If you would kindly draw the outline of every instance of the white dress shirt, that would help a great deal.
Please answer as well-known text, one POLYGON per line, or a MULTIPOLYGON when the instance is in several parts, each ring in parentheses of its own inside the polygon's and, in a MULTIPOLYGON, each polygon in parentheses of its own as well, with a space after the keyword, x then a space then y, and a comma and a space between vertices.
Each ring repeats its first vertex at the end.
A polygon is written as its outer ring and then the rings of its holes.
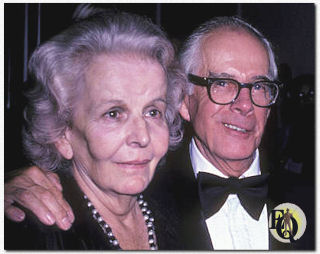
MULTIPOLYGON (((207 219, 206 222, 213 246, 215 250, 269 250, 269 236, 267 207, 265 205, 258 221, 252 218, 241 205, 239 200, 236 194, 230 194, 221 209, 215 214, 207 219)), ((197 179, 197 175, 200 171, 209 173, 226 178, 228 177, 222 173, 207 160, 200 152, 195 143, 193 138, 189 147, 191 161, 195 176, 197 179)), ((250 167, 240 178, 252 176, 261 174, 259 162, 259 152, 257 148, 255 152, 255 157, 253 162, 250 167)))

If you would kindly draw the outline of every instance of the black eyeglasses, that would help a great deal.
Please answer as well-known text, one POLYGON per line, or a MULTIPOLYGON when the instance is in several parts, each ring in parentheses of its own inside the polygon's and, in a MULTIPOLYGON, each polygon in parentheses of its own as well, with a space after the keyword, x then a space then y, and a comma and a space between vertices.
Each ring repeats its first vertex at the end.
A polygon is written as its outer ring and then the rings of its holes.
POLYGON ((196 85, 203 86, 207 87, 208 94, 211 101, 215 103, 220 105, 224 105, 232 103, 236 100, 239 95, 242 88, 248 88, 250 91, 250 98, 253 104, 259 107, 268 107, 275 103, 279 93, 279 86, 281 86, 281 83, 277 81, 262 80, 251 83, 241 83, 233 79, 225 78, 216 78, 200 77, 192 74, 188 74, 189 81, 196 85))

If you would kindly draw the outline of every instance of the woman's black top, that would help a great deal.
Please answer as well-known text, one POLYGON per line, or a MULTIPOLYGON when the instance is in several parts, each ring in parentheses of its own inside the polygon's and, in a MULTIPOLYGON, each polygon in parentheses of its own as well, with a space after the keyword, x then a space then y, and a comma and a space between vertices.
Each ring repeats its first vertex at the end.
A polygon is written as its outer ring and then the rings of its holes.
MULTIPOLYGON (((17 223, 5 219, 5 223, 4 246, 6 250, 108 250, 112 249, 108 242, 104 233, 98 224, 93 218, 91 212, 88 210, 87 205, 83 198, 83 193, 79 188, 73 177, 65 173, 59 173, 63 189, 63 194, 65 198, 71 206, 75 215, 75 220, 72 226, 69 230, 65 231, 59 229, 55 226, 45 226, 39 221, 28 211, 27 216, 23 222, 17 223)), ((159 250, 169 250, 184 249, 178 238, 176 231, 177 224, 177 219, 170 200, 170 193, 167 200, 165 193, 162 193, 163 200, 152 200, 150 194, 144 197, 155 218, 154 222, 159 250)))

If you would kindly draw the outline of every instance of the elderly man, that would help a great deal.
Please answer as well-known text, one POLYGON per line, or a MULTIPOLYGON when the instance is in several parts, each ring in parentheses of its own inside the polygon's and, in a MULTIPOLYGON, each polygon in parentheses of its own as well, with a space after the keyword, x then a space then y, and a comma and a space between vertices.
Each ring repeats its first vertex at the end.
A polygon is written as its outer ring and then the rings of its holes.
MULTIPOLYGON (((181 233, 186 240, 186 245, 194 246, 198 249, 208 249, 212 248, 220 250, 233 249, 269 249, 268 215, 266 203, 267 197, 267 182, 268 174, 260 169, 260 157, 258 149, 270 111, 270 106, 275 103, 279 90, 277 79, 277 70, 272 49, 269 43, 262 34, 245 22, 237 18, 221 17, 208 21, 195 31, 186 43, 181 56, 181 63, 189 80, 187 91, 180 110, 181 116, 193 126, 191 141, 173 154, 169 155, 166 173, 172 184, 168 184, 170 191, 176 198, 182 219, 181 233), (237 178, 245 178, 247 183, 257 187, 254 191, 254 195, 250 194, 246 197, 238 192, 241 182, 237 178), (230 180, 228 184, 226 177, 230 180)), ((157 184, 162 181, 153 181, 157 184)))
MULTIPOLYGON (((215 249, 219 250, 246 249, 262 250, 278 248, 271 244, 268 227, 267 190, 267 182, 268 174, 260 164, 259 146, 270 111, 270 106, 275 103, 279 90, 276 65, 273 52, 269 43, 259 31, 240 19, 232 17, 219 17, 211 20, 200 26, 188 39, 183 49, 180 60, 189 81, 186 88, 187 92, 180 109, 181 116, 192 126, 192 139, 186 138, 180 149, 169 154, 166 165, 158 171, 149 192, 163 200, 164 193, 160 190, 165 188, 172 195, 167 199, 173 199, 178 210, 179 220, 178 227, 186 249, 215 249), (249 186, 249 190, 243 189, 243 184, 249 186)), ((62 228, 68 229, 73 219, 72 213, 58 191, 59 185, 56 178, 51 174, 45 176, 38 168, 31 168, 9 183, 6 189, 6 214, 14 220, 22 220, 24 216, 23 212, 10 204, 15 201, 35 212, 42 222, 48 224, 56 223, 62 228), (44 206, 43 199, 49 202, 44 206)))

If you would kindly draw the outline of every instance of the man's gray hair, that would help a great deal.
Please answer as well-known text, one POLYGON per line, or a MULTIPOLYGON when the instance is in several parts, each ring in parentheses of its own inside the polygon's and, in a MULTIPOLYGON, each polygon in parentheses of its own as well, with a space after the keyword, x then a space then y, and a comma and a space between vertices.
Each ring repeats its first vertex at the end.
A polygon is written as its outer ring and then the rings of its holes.
POLYGON ((134 14, 111 10, 102 10, 85 5, 77 9, 74 17, 75 23, 67 29, 54 37, 35 50, 29 61, 29 70, 35 80, 35 85, 27 95, 29 103, 24 112, 26 123, 23 133, 25 150, 29 159, 38 166, 50 170, 70 166, 70 161, 65 160, 57 150, 54 144, 64 135, 66 129, 72 125, 72 116, 74 107, 84 82, 84 72, 94 57, 100 54, 139 54, 155 60, 163 67, 168 79, 166 120, 169 127, 171 148, 178 144, 182 138, 182 123, 178 112, 183 95, 183 88, 185 79, 176 62, 173 46, 167 38, 165 33, 148 19, 134 14))
MULTIPOLYGON (((183 47, 181 51, 180 58, 180 62, 184 71, 186 75, 189 73, 194 73, 199 70, 202 65, 201 52, 200 52, 203 39, 209 34, 218 29, 223 28, 237 29, 241 29, 246 31, 258 39, 266 49, 268 54, 269 60, 269 71, 268 76, 273 80, 277 79, 278 74, 277 67, 273 50, 271 44, 264 35, 251 25, 238 17, 233 16, 231 17, 216 17, 204 23, 195 30, 189 37, 183 47)), ((193 93, 193 89, 194 85, 190 82, 187 83, 186 91, 189 95, 193 93)))

